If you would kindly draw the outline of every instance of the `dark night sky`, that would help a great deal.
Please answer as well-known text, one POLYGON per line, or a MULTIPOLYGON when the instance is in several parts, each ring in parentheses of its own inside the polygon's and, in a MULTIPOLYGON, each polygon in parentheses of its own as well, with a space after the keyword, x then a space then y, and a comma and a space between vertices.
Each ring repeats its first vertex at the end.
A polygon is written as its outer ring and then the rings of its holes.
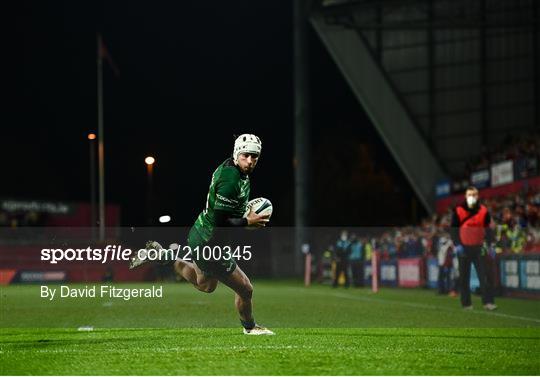
MULTIPOLYGON (((123 225, 143 224, 144 220, 146 185, 144 158, 149 153, 158 159, 155 169, 156 213, 171 213, 175 225, 189 225, 203 207, 211 173, 232 151, 233 133, 253 132, 263 139, 263 154, 252 178, 252 196, 264 196, 273 200, 276 210, 273 220, 276 225, 291 225, 293 217, 293 138, 292 7, 289 1, 257 2, 208 2, 188 0, 181 2, 106 2, 84 1, 57 3, 24 2, 16 17, 16 35, 11 41, 15 74, 8 77, 9 98, 4 112, 3 151, 14 160, 5 167, 0 197, 84 201, 89 199, 88 147, 87 132, 96 129, 96 31, 101 31, 108 48, 120 71, 118 78, 108 66, 104 69, 106 170, 107 199, 121 205, 123 225)), ((315 154, 334 152, 318 150, 319 143, 338 128, 347 137, 374 145, 377 161, 396 181, 396 199, 408 201, 412 195, 402 176, 317 37, 311 31, 310 46, 314 133, 312 143, 315 154)), ((365 220, 343 219, 351 224, 365 220)))

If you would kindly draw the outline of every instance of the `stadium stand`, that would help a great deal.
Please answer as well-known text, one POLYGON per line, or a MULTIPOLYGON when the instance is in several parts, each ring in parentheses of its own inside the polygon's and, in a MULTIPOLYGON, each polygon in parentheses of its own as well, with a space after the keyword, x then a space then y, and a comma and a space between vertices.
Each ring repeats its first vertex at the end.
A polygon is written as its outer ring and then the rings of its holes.
MULTIPOLYGON (((481 200, 491 213, 495 240, 494 245, 486 245, 490 255, 492 269, 498 288, 515 288, 514 293, 520 289, 537 294, 540 290, 536 283, 540 258, 540 177, 538 177, 538 155, 539 135, 531 137, 507 137, 503 143, 490 150, 486 149, 467 165, 466 176, 454 180, 452 187, 470 185, 475 173, 482 170, 487 172, 486 184, 480 191, 481 200), (506 163, 510 168, 506 173, 508 182, 500 184, 491 179, 498 173, 492 169, 501 163, 506 163), (512 278, 521 279, 519 283, 507 283, 508 275, 506 265, 512 262, 516 267, 512 267, 512 278)), ((349 229, 359 234, 363 247, 369 246, 373 253, 364 253, 366 284, 370 283, 373 254, 380 260, 380 280, 384 286, 386 278, 388 285, 408 286, 400 283, 400 262, 409 272, 412 267, 406 265, 414 260, 416 279, 413 286, 426 286, 437 289, 438 271, 443 265, 449 269, 449 273, 444 275, 448 281, 456 281, 457 265, 451 252, 447 255, 439 254, 441 246, 439 238, 448 237, 453 207, 463 201, 463 191, 455 190, 454 195, 440 195, 436 207, 438 212, 414 225, 373 230, 349 229), (382 270, 393 271, 390 275, 382 270)), ((455 287, 455 282, 445 285, 455 287)), ((319 266, 318 272, 325 269, 319 266)))

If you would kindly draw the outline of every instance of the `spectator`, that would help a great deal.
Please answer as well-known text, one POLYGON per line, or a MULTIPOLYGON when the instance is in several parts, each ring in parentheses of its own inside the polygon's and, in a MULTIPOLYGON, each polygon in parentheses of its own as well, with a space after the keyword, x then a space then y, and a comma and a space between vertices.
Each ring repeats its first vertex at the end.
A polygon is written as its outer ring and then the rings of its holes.
POLYGON ((479 196, 478 190, 472 186, 467 188, 465 195, 466 201, 455 208, 452 223, 452 238, 455 245, 455 249, 459 256, 459 267, 461 304, 464 309, 472 309, 470 286, 470 275, 471 263, 474 264, 480 283, 480 287, 482 291, 482 302, 486 310, 495 310, 497 307, 494 302, 492 283, 492 272, 486 270, 488 265, 487 256, 482 248, 483 245, 486 240, 491 243, 493 239, 490 227, 491 217, 487 208, 478 202, 479 196))
POLYGON ((321 258, 319 265, 318 278, 319 283, 321 283, 328 279, 333 281, 331 274, 332 266, 332 258, 334 251, 334 245, 330 245, 325 249, 324 249, 322 253, 321 258))
POLYGON ((333 286, 335 289, 338 285, 338 282, 340 274, 343 273, 345 277, 345 287, 348 288, 349 286, 349 279, 348 272, 349 262, 350 246, 350 242, 348 238, 348 233, 345 229, 341 233, 340 237, 336 243, 335 250, 335 256, 334 258, 336 267, 334 277, 333 286))
POLYGON ((451 239, 446 234, 442 234, 438 239, 437 246, 437 258, 439 270, 438 279, 438 294, 447 294, 451 291, 452 287, 451 276, 453 253, 453 244, 451 239))
POLYGON ((364 278, 363 273, 364 268, 363 263, 364 260, 363 255, 363 246, 361 241, 354 233, 351 238, 351 251, 349 259, 351 268, 353 285, 356 287, 362 287, 364 278))
POLYGON ((422 245, 419 241, 415 233, 411 230, 404 238, 403 248, 402 251, 401 256, 405 258, 412 257, 417 257, 423 255, 422 245))

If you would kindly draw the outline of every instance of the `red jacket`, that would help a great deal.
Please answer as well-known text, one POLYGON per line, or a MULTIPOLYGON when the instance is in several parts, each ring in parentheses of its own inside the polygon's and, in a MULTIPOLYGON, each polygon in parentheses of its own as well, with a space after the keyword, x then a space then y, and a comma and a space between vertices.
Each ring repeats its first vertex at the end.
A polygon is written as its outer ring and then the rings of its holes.
POLYGON ((466 246, 475 246, 482 245, 486 236, 486 229, 489 225, 491 220, 488 210, 484 205, 475 206, 472 209, 465 205, 456 206, 455 215, 459 229, 459 239, 462 244, 466 246))

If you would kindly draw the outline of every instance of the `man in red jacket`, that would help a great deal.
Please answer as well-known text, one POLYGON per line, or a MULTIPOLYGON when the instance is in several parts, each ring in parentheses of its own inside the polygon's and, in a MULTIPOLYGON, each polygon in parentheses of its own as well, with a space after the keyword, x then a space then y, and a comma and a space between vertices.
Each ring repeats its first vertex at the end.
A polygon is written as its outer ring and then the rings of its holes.
POLYGON ((465 193, 465 202, 457 206, 454 210, 452 218, 451 232, 459 262, 459 267, 461 303, 463 308, 469 310, 473 308, 471 303, 470 282, 471 263, 474 264, 479 280, 482 293, 482 301, 484 309, 489 310, 494 310, 498 307, 494 304, 492 274, 487 268, 489 265, 486 260, 487 256, 487 249, 483 247, 485 240, 490 245, 493 239, 493 234, 490 227, 491 217, 487 208, 478 202, 479 194, 477 188, 470 186, 465 193))

